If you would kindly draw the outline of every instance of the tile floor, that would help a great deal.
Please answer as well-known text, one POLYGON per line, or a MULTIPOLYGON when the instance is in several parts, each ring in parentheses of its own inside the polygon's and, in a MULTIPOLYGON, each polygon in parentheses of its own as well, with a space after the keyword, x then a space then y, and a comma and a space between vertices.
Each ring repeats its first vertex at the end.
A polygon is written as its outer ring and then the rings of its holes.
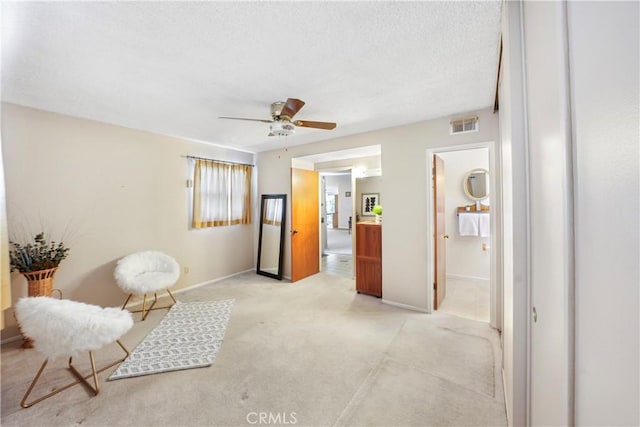
POLYGON ((353 263, 353 259, 352 255, 332 254, 328 254, 322 257, 322 263, 321 270, 329 274, 333 274, 342 276, 350 279, 354 277, 353 263))
POLYGON ((325 254, 322 258, 321 270, 327 273, 337 275, 351 279, 354 278, 352 247, 352 235, 346 230, 329 228, 327 231, 327 246, 325 254))

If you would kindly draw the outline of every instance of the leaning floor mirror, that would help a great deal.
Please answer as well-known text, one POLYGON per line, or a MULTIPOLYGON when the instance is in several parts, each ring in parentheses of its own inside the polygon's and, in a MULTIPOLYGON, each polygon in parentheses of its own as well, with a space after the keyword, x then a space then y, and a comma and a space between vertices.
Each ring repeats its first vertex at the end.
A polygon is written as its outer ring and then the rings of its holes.
POLYGON ((286 208, 286 194, 263 194, 261 200, 261 208, 259 238, 257 264, 257 274, 263 275, 277 279, 282 280, 284 240, 285 232, 286 208))

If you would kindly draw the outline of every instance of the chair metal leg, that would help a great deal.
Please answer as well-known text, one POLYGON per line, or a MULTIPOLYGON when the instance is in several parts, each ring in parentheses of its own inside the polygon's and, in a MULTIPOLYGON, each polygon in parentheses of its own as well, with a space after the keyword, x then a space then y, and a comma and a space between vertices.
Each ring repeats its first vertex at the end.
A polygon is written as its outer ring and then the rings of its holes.
POLYGON ((145 312, 146 293, 143 298, 142 316, 142 320, 144 321, 148 315, 149 313, 153 308, 157 301, 157 293, 154 293, 154 300, 146 311, 145 312))
POLYGON ((177 304, 177 302, 173 295, 169 289, 167 289, 167 292, 173 301, 175 305, 176 302, 177 304))
POLYGON ((48 394, 30 402, 26 401, 33 390, 48 362, 47 358, 41 366, 20 403, 23 408, 27 408, 48 398, 77 384, 82 383, 89 387, 93 391, 96 396, 99 392, 99 383, 97 374, 124 361, 129 356, 129 352, 119 339, 116 342, 126 354, 122 359, 119 359, 112 363, 97 370, 96 369, 93 354, 90 350, 89 354, 92 370, 90 374, 83 376, 76 369, 72 363, 72 359, 70 356, 68 363, 69 368, 73 374, 77 377, 77 380, 59 388, 48 394), (91 385, 86 379, 93 376, 94 386, 91 385))
MULTIPOLYGON (((146 306, 146 294, 143 295, 142 309, 138 310, 131 310, 131 313, 142 313, 141 321, 145 321, 151 310, 156 310, 170 308, 173 304, 169 305, 170 306, 155 307, 156 302, 157 304, 158 298, 157 293, 154 293, 154 300, 148 308, 146 306)), ((178 302, 177 301, 170 290, 166 289, 169 296, 173 301, 174 304, 178 302)), ((122 309, 124 309, 127 304, 131 298, 133 294, 129 294, 129 296, 123 305, 122 309)))
POLYGON ((96 369, 95 368, 95 363, 92 351, 89 351, 89 356, 91 364, 92 372, 88 377, 83 377, 72 364, 72 357, 69 358, 68 366, 71 371, 76 377, 79 380, 76 382, 81 382, 89 388, 95 395, 99 394, 99 386, 96 369), (86 380, 89 376, 93 376, 94 385, 93 386, 86 380))
POLYGON ((125 309, 127 304, 133 295, 134 294, 130 293, 124 303, 122 307, 122 311, 123 310, 125 309))

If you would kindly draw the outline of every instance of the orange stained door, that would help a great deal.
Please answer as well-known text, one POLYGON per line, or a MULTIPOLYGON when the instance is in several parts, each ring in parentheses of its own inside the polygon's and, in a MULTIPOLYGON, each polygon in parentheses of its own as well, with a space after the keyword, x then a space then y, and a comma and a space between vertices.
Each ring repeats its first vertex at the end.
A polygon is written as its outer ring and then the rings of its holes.
POLYGON ((292 217, 291 246, 292 266, 291 277, 294 282, 319 272, 320 263, 319 244, 319 183, 318 172, 292 168, 291 172, 292 192, 292 217))
POLYGON ((438 309, 442 303, 446 293, 446 240, 448 237, 445 233, 445 215, 444 170, 444 162, 439 156, 434 155, 433 162, 434 166, 433 169, 434 219, 434 264, 435 268, 434 275, 434 310, 438 309))

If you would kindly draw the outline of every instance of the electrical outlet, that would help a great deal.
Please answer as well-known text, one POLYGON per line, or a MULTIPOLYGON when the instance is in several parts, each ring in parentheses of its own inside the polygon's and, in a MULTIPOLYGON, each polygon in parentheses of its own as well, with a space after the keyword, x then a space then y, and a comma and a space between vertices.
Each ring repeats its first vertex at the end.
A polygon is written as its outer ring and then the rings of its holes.
POLYGON ((190 270, 188 266, 184 266, 183 269, 184 274, 188 274, 190 270))

